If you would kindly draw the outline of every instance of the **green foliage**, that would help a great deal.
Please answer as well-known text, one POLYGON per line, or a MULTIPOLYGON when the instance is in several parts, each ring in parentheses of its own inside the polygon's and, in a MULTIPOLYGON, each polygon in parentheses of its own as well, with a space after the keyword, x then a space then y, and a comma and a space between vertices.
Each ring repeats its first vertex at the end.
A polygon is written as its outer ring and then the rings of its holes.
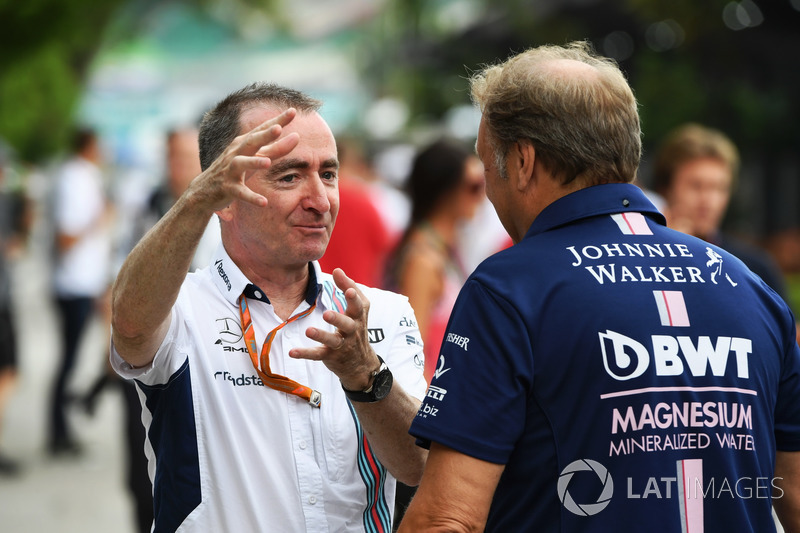
POLYGON ((639 105, 643 131, 647 132, 644 141, 646 145, 651 145, 663 138, 668 131, 686 121, 702 121, 709 104, 709 98, 714 96, 707 91, 705 83, 695 65, 689 60, 677 61, 673 54, 658 54, 654 52, 643 52, 635 58, 636 81, 633 86, 639 105))
POLYGON ((62 146, 67 135, 89 65, 102 40, 103 29, 121 0, 106 0, 102 2, 87 0, 29 0, 25 2, 5 2, 0 5, 0 49, 4 50, 0 58, 0 136, 15 148, 22 159, 34 162, 49 157, 62 146))
POLYGON ((10 143, 24 160, 37 161, 45 158, 60 148, 67 137, 72 113, 81 89, 81 81, 69 65, 70 59, 65 48, 53 43, 40 47, 23 61, 13 62, 5 66, 0 77, 0 135, 10 143))

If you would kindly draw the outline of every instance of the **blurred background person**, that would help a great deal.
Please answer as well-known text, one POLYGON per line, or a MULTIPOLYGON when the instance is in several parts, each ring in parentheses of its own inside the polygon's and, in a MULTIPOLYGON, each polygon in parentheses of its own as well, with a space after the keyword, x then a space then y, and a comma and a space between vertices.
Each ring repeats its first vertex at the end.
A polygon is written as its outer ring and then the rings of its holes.
MULTIPOLYGON (((137 532, 148 533, 153 525, 154 514, 152 488, 148 473, 146 456, 144 452, 145 432, 141 419, 141 406, 134 382, 119 378, 110 368, 108 354, 104 355, 106 370, 91 387, 84 399, 85 407, 90 414, 94 413, 101 393, 110 385, 119 386, 123 396, 126 470, 126 484, 134 505, 134 521, 137 532)), ((182 127, 168 131, 165 138, 165 177, 150 194, 140 213, 134 217, 132 228, 125 232, 127 239, 118 247, 117 255, 125 257, 149 229, 158 222, 187 188, 192 180, 201 173, 197 127, 182 127)), ((220 225, 215 214, 209 222, 193 258, 190 269, 193 271, 208 265, 220 239, 220 225)))
MULTIPOLYGON (((473 152, 454 140, 440 139, 419 150, 413 159, 405 188, 411 204, 410 222, 387 261, 385 286, 408 297, 417 319, 417 323, 424 345, 424 377, 429 384, 435 370, 439 351, 449 316, 461 286, 468 276, 459 251, 459 229, 473 217, 485 197, 483 165, 473 152)), ((395 531, 416 489, 398 482, 395 509, 395 531)))
POLYGON ((474 153, 463 145, 448 139, 441 139, 422 149, 414 159, 406 187, 412 205, 410 223, 390 258, 387 267, 387 285, 408 298, 415 311, 424 346, 426 379, 429 383, 434 371, 445 328, 456 297, 467 276, 458 248, 459 226, 472 218, 484 198, 484 184, 483 165, 474 153))
POLYGON ((381 213, 387 207, 380 203, 379 197, 372 184, 375 180, 372 169, 364 156, 362 147, 353 139, 342 138, 337 141, 340 162, 339 177, 339 185, 340 209, 332 235, 324 255, 319 261, 324 271, 331 272, 336 268, 342 268, 354 281, 373 287, 382 287, 384 280, 384 271, 387 257, 396 242, 398 236, 387 226, 381 213))
MULTIPOLYGON (((8 162, 5 154, 0 150, 0 437, 2 437, 3 417, 10 397, 18 380, 18 347, 13 304, 11 296, 11 263, 25 244, 30 226, 30 210, 28 202, 23 192, 18 190, 12 190, 5 179, 6 167, 8 162)), ((20 469, 19 463, 5 454, 0 446, 0 476, 13 476, 19 473, 20 469)))
POLYGON ((739 258, 786 301, 785 283, 779 268, 766 251, 722 231, 722 223, 733 191, 735 187, 740 164, 738 150, 732 141, 720 131, 697 124, 689 123, 679 127, 668 134, 658 149, 654 163, 654 189, 666 201, 663 210, 670 227, 700 238, 724 249, 739 258))
POLYGON ((56 170, 52 202, 55 236, 55 265, 53 275, 53 289, 61 324, 62 352, 52 388, 51 397, 48 450, 53 457, 81 455, 82 447, 73 434, 67 414, 68 403, 71 398, 66 392, 76 361, 80 342, 89 320, 110 284, 111 236, 112 208, 106 197, 105 185, 101 169, 101 152, 98 134, 92 129, 79 129, 73 135, 72 156, 56 170))
MULTIPOLYGON (((146 232, 164 215, 187 188, 190 182, 201 173, 198 143, 198 130, 194 127, 181 127, 168 131, 166 138, 166 173, 164 179, 151 194, 144 211, 137 219, 130 245, 124 248, 126 255, 146 232)), ((218 218, 214 215, 210 221, 196 251, 191 267, 192 272, 208 264, 221 238, 218 218)))

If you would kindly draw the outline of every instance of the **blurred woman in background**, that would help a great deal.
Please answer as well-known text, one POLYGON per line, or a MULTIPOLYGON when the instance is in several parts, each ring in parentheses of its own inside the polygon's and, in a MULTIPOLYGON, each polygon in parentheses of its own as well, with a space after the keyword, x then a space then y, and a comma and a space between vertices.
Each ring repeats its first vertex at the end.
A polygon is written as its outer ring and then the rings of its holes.
POLYGON ((408 297, 415 313, 424 344, 425 364, 425 377, 429 383, 436 368, 439 351, 449 316, 458 293, 468 274, 463 266, 458 249, 459 226, 472 218, 484 198, 484 171, 482 163, 472 151, 454 141, 442 139, 424 148, 415 156, 406 188, 412 204, 412 210, 409 225, 391 256, 387 268, 388 286, 408 297))

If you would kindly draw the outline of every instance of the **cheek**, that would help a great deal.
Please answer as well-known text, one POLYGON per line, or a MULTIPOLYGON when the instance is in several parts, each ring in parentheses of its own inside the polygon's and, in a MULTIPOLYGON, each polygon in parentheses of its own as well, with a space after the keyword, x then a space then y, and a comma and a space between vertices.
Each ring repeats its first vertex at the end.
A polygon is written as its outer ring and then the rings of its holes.
POLYGON ((720 212, 724 212, 727 207, 728 201, 728 195, 724 193, 719 192, 714 195, 713 204, 714 208, 720 212))
POLYGON ((328 199, 330 207, 329 209, 331 216, 332 220, 335 221, 337 217, 340 207, 340 203, 338 193, 333 195, 328 195, 328 199))

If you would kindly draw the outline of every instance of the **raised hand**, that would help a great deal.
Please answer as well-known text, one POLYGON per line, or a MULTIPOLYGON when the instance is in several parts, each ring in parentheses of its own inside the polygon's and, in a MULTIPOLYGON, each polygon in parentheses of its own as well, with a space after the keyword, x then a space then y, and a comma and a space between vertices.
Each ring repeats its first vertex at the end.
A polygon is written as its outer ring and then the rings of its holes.
POLYGON ((252 172, 269 168, 273 160, 290 153, 300 141, 297 133, 282 135, 284 127, 294 119, 297 113, 294 108, 289 108, 278 115, 260 124, 250 131, 235 138, 220 156, 201 174, 191 182, 188 192, 195 195, 200 205, 207 205, 212 212, 222 209, 237 199, 265 207, 268 201, 264 196, 253 192, 245 183, 247 175, 252 172))
POLYGON ((335 327, 335 331, 331 332, 312 327, 306 330, 307 337, 322 344, 316 347, 292 349, 289 353, 290 357, 323 361, 332 372, 337 375, 345 388, 349 390, 363 390, 369 386, 372 372, 378 369, 380 365, 378 358, 368 342, 367 323, 370 302, 353 281, 342 270, 337 268, 333 272, 334 282, 344 293, 348 305, 344 314, 331 310, 326 310, 322 317, 325 321, 335 327))

